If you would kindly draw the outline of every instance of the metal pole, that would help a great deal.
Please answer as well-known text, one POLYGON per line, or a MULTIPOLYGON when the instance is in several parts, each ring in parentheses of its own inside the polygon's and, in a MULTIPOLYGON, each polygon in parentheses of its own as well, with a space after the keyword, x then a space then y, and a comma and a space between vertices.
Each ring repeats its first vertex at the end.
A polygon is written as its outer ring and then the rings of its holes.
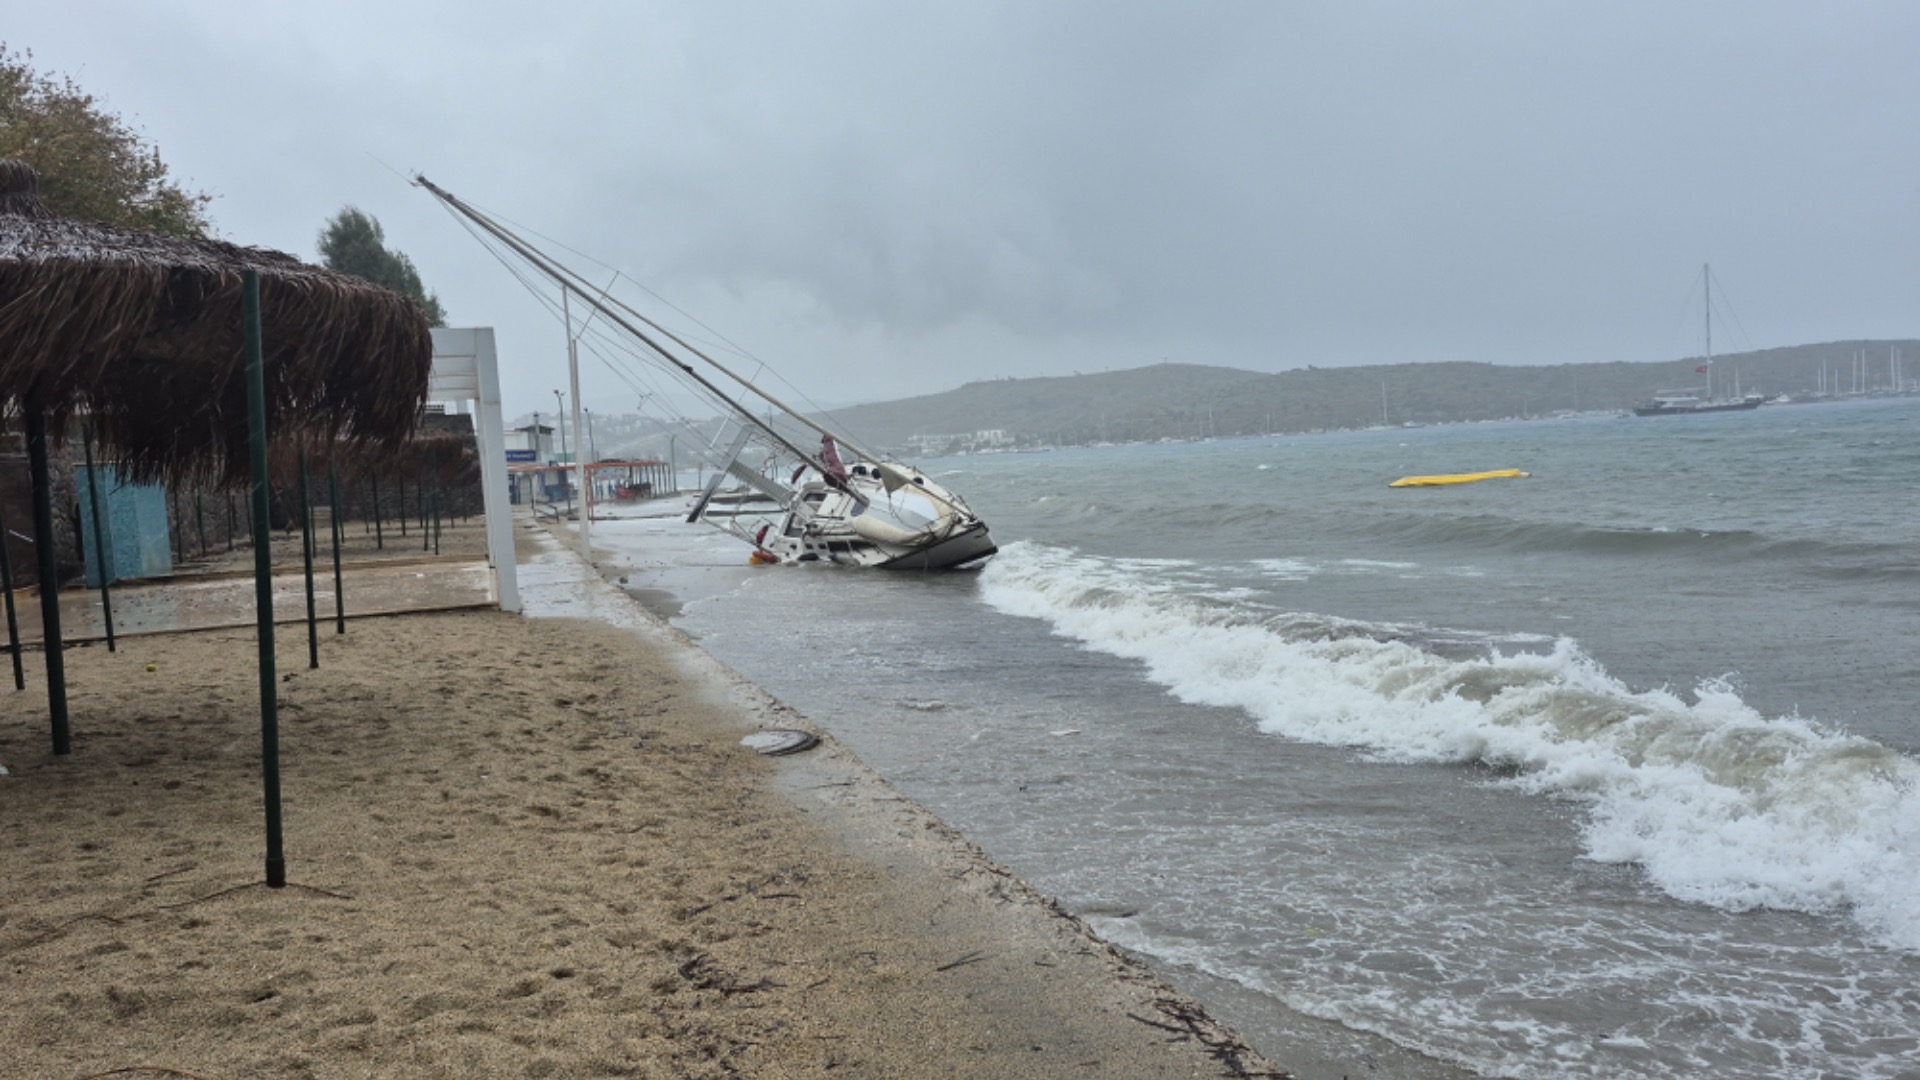
MULTIPOLYGON (((564 420, 565 407, 562 391, 555 389, 555 393, 559 411, 556 415, 556 422, 561 444, 561 473, 563 488, 566 492, 567 510, 570 516, 573 512, 572 483, 568 476, 567 465, 568 454, 566 428, 564 420)), ((571 329, 569 324, 569 346, 571 350, 571 329)), ((567 294, 563 290, 563 305, 567 294)))
POLYGON ((400 526, 401 537, 406 537, 408 516, 405 501, 405 494, 404 471, 398 478, 398 512, 396 516, 400 526))
POLYGON ((251 464, 251 527, 254 543, 259 678, 262 724, 262 753, 266 840, 266 884, 273 888, 284 887, 286 880, 282 834, 277 719, 277 691, 274 658, 273 621, 264 380, 258 276, 255 270, 243 270, 243 321, 247 367, 251 464))
POLYGON ((53 750, 55 756, 71 753, 71 739, 64 674, 63 640, 61 635, 58 588, 58 561, 54 540, 49 461, 44 417, 37 393, 30 393, 24 412, 33 498, 33 512, 39 580, 37 588, 42 620, 53 750))
POLYGON ((196 526, 199 543, 200 555, 204 558, 207 550, 204 518, 202 493, 196 488, 194 502, 196 518, 196 526))
MULTIPOLYGON (((577 360, 577 339, 569 322, 569 345, 568 349, 569 371, 569 392, 572 398, 574 412, 572 417, 576 446, 580 445, 583 426, 583 406, 577 360)), ((583 505, 581 509, 579 533, 582 554, 590 561, 592 552, 591 529, 591 492, 586 486, 590 478, 583 467, 577 470, 582 484, 583 505)))
POLYGON ((310 669, 318 669, 316 600, 313 573, 312 505, 311 501, 306 451, 304 447, 298 451, 298 496, 300 504, 300 516, 310 669))
POLYGON ((342 529, 337 471, 330 454, 329 471, 330 527, 332 546, 332 562, 336 603, 336 634, 345 634, 341 557, 342 529))
POLYGON ((425 554, 431 550, 432 539, 428 527, 427 489, 430 482, 430 477, 427 471, 431 464, 433 452, 429 447, 427 465, 423 467, 423 474, 417 486, 416 508, 419 514, 422 531, 422 550, 425 554))
POLYGON ((376 471, 370 474, 372 493, 374 531, 377 550, 384 550, 384 544, 382 514, 377 475, 376 471))
POLYGON ((595 495, 593 475, 590 471, 598 459, 594 441, 592 419, 590 409, 581 409, 585 422, 587 450, 586 458, 580 468, 582 499, 582 509, 583 529, 590 528, 584 523, 592 520, 592 508, 595 495))
POLYGON ((440 509, 440 497, 441 485, 437 467, 437 450, 430 447, 428 453, 428 476, 431 486, 428 498, 431 514, 432 553, 436 555, 440 553, 439 547, 441 522, 440 509))
POLYGON ((84 459, 88 475, 88 489, 91 519, 93 531, 95 562, 99 576, 100 590, 107 644, 110 653, 117 651, 109 585, 110 542, 102 524, 99 502, 98 476, 95 471, 92 450, 91 425, 82 430, 84 459))
POLYGON ((0 587, 4 587, 4 604, 12 669, 17 692, 25 689, 25 684, 14 592, 14 583, 4 514, 0 512, 0 587))

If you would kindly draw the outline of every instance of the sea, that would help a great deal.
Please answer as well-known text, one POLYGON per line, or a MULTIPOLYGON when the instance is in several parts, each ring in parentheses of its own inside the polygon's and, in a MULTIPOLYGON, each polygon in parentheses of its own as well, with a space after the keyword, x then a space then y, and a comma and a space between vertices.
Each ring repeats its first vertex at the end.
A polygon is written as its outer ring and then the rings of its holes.
POLYGON ((1593 416, 941 458, 920 462, 989 522, 1002 550, 981 570, 922 576, 819 566, 751 567, 736 540, 669 519, 593 523, 603 570, 729 665, 809 716, 902 790, 1282 1061, 1302 1046, 1363 1076, 1419 1073, 1407 1061, 1502 1078, 1920 1078, 1920 398, 1794 404, 1688 417, 1593 416), (1396 477, 1514 468, 1531 475, 1455 486, 1389 489, 1396 477))

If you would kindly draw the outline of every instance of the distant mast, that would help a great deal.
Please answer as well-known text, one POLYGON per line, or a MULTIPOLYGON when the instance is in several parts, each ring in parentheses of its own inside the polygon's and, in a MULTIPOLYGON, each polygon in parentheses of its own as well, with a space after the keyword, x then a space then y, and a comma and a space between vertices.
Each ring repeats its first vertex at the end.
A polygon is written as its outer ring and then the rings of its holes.
POLYGON ((1705 400, 1710 403, 1713 401, 1712 378, 1712 367, 1713 357, 1711 339, 1711 281, 1710 264, 1703 264, 1703 296, 1705 300, 1705 364, 1707 379, 1705 400))

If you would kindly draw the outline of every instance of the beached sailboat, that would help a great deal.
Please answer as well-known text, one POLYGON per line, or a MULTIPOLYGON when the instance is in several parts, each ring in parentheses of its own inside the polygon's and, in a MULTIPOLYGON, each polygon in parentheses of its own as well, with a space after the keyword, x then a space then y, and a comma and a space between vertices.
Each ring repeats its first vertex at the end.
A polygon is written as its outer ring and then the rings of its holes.
POLYGON ((1712 305, 1710 265, 1703 265, 1703 295, 1705 299, 1705 360, 1695 371, 1707 376, 1705 389, 1666 390, 1657 392, 1651 400, 1633 407, 1635 416, 1664 416, 1752 410, 1757 408, 1767 400, 1764 395, 1752 394, 1730 399, 1715 400, 1712 391, 1712 305))
POLYGON ((619 348, 672 379, 723 414, 722 432, 684 420, 685 430, 700 436, 688 441, 716 470, 693 504, 686 520, 712 525, 753 546, 754 561, 793 564, 817 562, 892 569, 939 570, 975 566, 998 551, 987 527, 959 496, 917 468, 867 450, 813 416, 792 407, 660 323, 596 285, 522 235, 419 175, 413 181, 449 208, 490 250, 535 271, 537 279, 517 274, 525 284, 541 279, 560 290, 571 344, 575 339, 571 303, 582 303, 619 348))

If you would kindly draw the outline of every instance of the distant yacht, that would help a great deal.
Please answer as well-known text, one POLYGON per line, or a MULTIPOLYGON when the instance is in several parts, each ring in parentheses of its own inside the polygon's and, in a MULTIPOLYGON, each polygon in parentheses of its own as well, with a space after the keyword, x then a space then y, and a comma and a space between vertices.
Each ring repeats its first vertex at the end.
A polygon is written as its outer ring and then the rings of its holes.
POLYGON ((1685 415, 1714 412, 1755 410, 1767 400, 1763 395, 1752 394, 1736 400, 1713 401, 1701 398, 1685 391, 1664 391, 1655 395, 1653 400, 1633 407, 1634 415, 1639 416, 1685 415))
POLYGON ((1751 394, 1735 399, 1715 400, 1712 396, 1711 279, 1710 264, 1703 264, 1703 295, 1705 299, 1705 362, 1696 370, 1708 377, 1704 392, 1689 389, 1656 392, 1652 400, 1633 406, 1634 415, 1644 417, 1653 416, 1689 415, 1713 412, 1746 411, 1756 409, 1767 401, 1766 395, 1751 394))

